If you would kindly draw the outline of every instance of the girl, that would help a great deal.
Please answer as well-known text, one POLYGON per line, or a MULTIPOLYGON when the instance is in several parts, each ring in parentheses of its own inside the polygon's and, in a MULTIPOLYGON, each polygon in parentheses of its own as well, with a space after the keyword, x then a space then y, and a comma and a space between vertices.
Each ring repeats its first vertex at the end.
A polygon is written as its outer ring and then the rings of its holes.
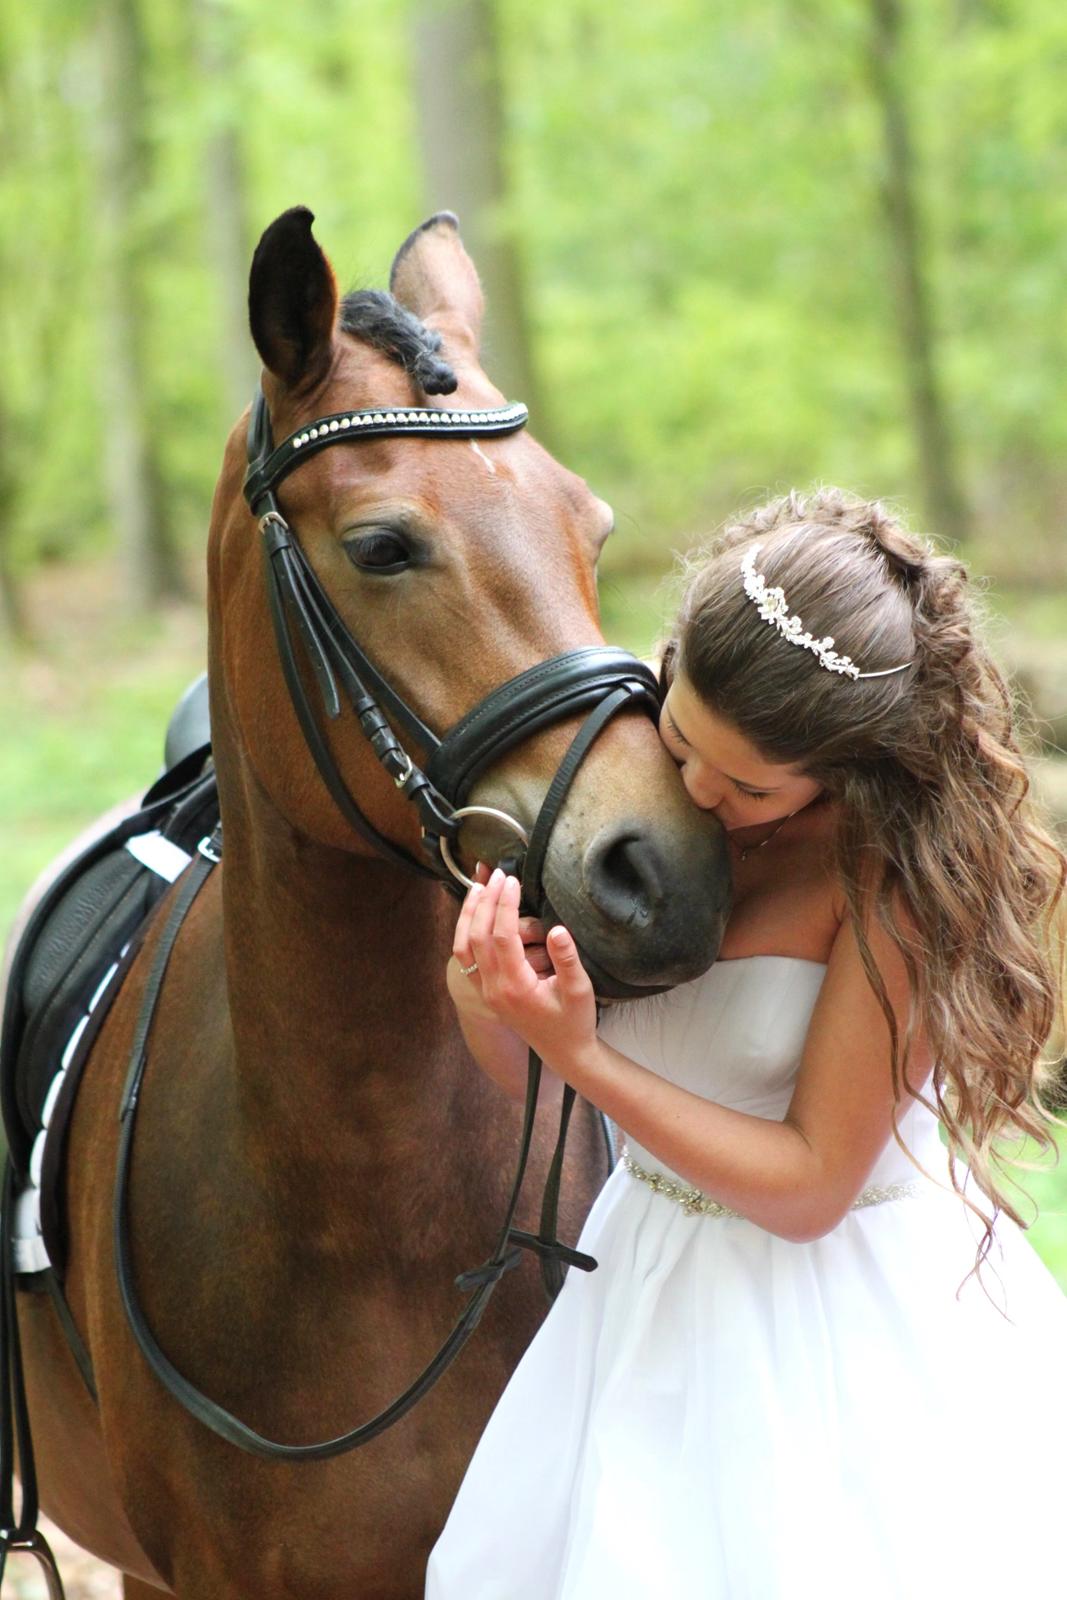
POLYGON ((448 981, 474 1058, 511 1093, 523 1093, 527 1040, 550 1068, 626 1130, 626 1150, 590 1214, 579 1243, 600 1261, 595 1274, 573 1273, 491 1417, 428 1569, 429 1600, 924 1600, 1065 1591, 1067 1558, 1059 1549, 1060 1458, 1067 1447, 1067 1301, 1022 1236, 1014 1205, 997 1184, 996 1145, 1010 1134, 1050 1142, 1038 1095, 1041 1056, 1061 1003, 1052 921, 1064 886, 1065 859, 1031 812, 1005 686, 977 638, 963 567, 926 549, 877 506, 830 491, 779 500, 725 531, 691 581, 665 659, 661 732, 695 804, 714 813, 734 846, 735 900, 719 960, 703 978, 662 997, 611 1008, 597 1026, 595 998, 568 933, 551 929, 545 957, 518 913, 518 883, 499 872, 469 894, 458 923, 448 981))

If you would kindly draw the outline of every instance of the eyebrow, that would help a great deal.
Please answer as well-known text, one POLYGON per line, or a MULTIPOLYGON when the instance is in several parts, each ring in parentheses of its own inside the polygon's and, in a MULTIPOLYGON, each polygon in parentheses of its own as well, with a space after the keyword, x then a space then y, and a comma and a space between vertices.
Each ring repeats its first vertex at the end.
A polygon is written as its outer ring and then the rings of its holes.
MULTIPOLYGON (((759 794, 770 794, 778 792, 780 787, 763 788, 725 773, 722 775, 740 788, 759 794)), ((692 747, 691 743, 679 727, 672 713, 665 708, 666 717, 674 733, 683 743, 692 747)))

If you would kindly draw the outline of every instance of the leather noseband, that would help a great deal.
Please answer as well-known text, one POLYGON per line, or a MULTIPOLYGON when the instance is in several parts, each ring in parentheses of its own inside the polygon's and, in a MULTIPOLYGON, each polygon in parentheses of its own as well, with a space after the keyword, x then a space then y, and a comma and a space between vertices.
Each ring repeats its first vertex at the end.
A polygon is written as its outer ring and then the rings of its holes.
POLYGON ((466 880, 455 862, 452 850, 464 815, 489 809, 465 806, 475 779, 515 745, 549 725, 585 713, 585 720, 548 789, 530 836, 518 821, 496 812, 526 846, 522 874, 525 906, 535 915, 546 908, 541 875, 551 833, 581 759, 611 717, 629 707, 658 715, 659 690, 654 673, 629 652, 605 646, 581 647, 539 663, 495 689, 439 738, 393 689, 350 632, 315 575, 275 497, 276 486, 307 457, 330 445, 386 436, 474 437, 515 432, 527 423, 527 409, 518 404, 486 410, 399 407, 331 414, 299 429, 275 448, 265 396, 259 389, 253 404, 248 433, 249 464, 243 491, 262 533, 274 630, 288 689, 310 752, 333 799, 353 829, 387 859, 440 879, 459 894, 466 880), (426 861, 419 860, 379 831, 363 813, 344 781, 316 719, 297 662, 290 622, 295 624, 329 719, 340 715, 342 689, 379 761, 418 812, 426 861), (424 753, 425 767, 419 767, 399 742, 394 721, 424 753))
MULTIPOLYGON (((581 760, 611 716, 629 706, 658 709, 657 680, 636 658, 604 646, 573 650, 538 664, 496 689, 440 740, 396 694, 348 631, 319 582, 278 506, 273 489, 307 455, 337 441, 406 433, 467 437, 512 431, 526 423, 526 408, 517 405, 487 412, 402 409, 337 414, 310 425, 273 448, 266 404, 261 391, 252 407, 246 497, 260 524, 266 558, 271 609, 285 678, 310 751, 342 815, 384 856, 459 887, 450 848, 464 814, 488 809, 460 804, 481 771, 525 737, 566 717, 588 713, 547 791, 528 843, 522 883, 528 904, 541 909, 541 870, 552 827, 581 760), (380 762, 417 808, 429 862, 422 863, 373 827, 345 786, 305 693, 290 630, 290 618, 299 633, 329 718, 340 714, 342 689, 380 762), (389 716, 429 755, 425 773, 400 744, 389 716)), ((596 1260, 557 1239, 556 1220, 567 1130, 575 1095, 571 1085, 564 1085, 559 1132, 546 1183, 537 1234, 513 1225, 534 1130, 541 1062, 531 1050, 518 1162, 501 1226, 490 1258, 455 1281, 471 1298, 435 1356, 402 1393, 366 1422, 326 1440, 287 1444, 267 1438, 199 1389, 169 1358, 152 1331, 137 1292, 129 1225, 128 1189, 137 1112, 158 1002, 184 919, 219 858, 219 830, 183 874, 156 946, 146 980, 122 1097, 113 1220, 116 1275, 127 1322, 145 1360, 164 1388, 185 1410, 222 1438, 262 1458, 291 1462, 332 1458, 372 1440, 407 1413, 438 1379, 473 1333, 497 1284, 529 1250, 538 1255, 548 1295, 558 1294, 567 1266, 593 1271, 596 1260)), ((524 840, 526 830, 505 817, 524 840)), ((614 1161, 613 1142, 608 1138, 609 1165, 614 1161)))

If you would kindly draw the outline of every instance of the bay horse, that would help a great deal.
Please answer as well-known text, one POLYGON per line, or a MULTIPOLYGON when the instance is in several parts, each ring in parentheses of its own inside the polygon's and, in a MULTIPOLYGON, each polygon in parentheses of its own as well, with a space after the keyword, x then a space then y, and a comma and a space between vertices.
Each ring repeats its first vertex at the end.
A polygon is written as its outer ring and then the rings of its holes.
MULTIPOLYGON (((153 1021, 131 1168, 128 1214, 137 1291, 159 1343, 198 1386, 261 1432, 284 1442, 326 1437, 381 1410, 427 1362, 457 1315, 456 1274, 480 1258, 506 1199, 520 1111, 470 1063, 443 982, 456 906, 435 877, 412 872, 354 833, 313 761, 274 643, 257 523, 243 495, 247 417, 230 435, 213 503, 208 553, 210 719, 225 848, 179 930, 153 1021)), ((319 416, 394 415, 451 391, 458 436, 367 434, 343 448, 307 452, 278 494, 313 576, 352 635, 429 728, 447 730, 498 687, 557 655, 600 647, 594 564, 611 522, 607 508, 521 429, 480 366, 481 288, 450 213, 431 218, 400 247, 387 293, 339 294, 306 210, 296 207, 267 228, 253 261, 249 322, 264 367, 259 424, 306 443, 319 416), (462 437, 462 419, 494 412, 511 420, 499 436, 462 437)), ((181 1407, 149 1371, 123 1314, 112 1231, 121 1096, 135 1029, 168 904, 164 902, 93 1044, 70 1124, 65 1182, 66 1299, 95 1371, 96 1401, 83 1383, 49 1296, 19 1294, 18 1318, 43 1509, 79 1543, 122 1571, 126 1600, 171 1593, 185 1600, 417 1600, 430 1550, 495 1400, 546 1311, 532 1264, 509 1274, 462 1357, 398 1424, 351 1454, 294 1463, 240 1451, 181 1407)), ((695 978, 715 956, 724 921, 727 874, 718 824, 694 810, 648 715, 624 711, 600 732, 571 779, 543 858, 546 903, 572 928, 592 969, 633 990, 695 978)), ((345 785, 384 844, 418 858, 420 820, 350 719, 320 716, 321 737, 345 785)), ((479 772, 469 799, 532 825, 580 721, 570 715, 531 732, 479 772)), ((591 1107, 576 1114, 560 1230, 574 1238, 606 1167, 591 1107)), ((452 842, 462 870, 500 856, 501 844, 481 814, 452 842)), ((528 1175, 543 1184, 555 1132, 537 1120, 528 1175)), ((295 674, 315 690, 307 654, 295 674)))

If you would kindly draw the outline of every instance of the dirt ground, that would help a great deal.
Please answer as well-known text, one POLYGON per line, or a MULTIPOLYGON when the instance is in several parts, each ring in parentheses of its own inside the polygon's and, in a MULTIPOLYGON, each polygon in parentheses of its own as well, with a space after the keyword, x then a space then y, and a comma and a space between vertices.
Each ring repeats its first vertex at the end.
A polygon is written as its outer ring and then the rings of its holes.
MULTIPOLYGON (((42 1517, 40 1526, 55 1555, 63 1582, 67 1600, 121 1600, 122 1590, 118 1572, 89 1555, 65 1536, 59 1529, 42 1517)), ((5 1575, 5 1595, 10 1594, 13 1600, 48 1600, 44 1573, 35 1559, 25 1555, 10 1557, 5 1575)))

